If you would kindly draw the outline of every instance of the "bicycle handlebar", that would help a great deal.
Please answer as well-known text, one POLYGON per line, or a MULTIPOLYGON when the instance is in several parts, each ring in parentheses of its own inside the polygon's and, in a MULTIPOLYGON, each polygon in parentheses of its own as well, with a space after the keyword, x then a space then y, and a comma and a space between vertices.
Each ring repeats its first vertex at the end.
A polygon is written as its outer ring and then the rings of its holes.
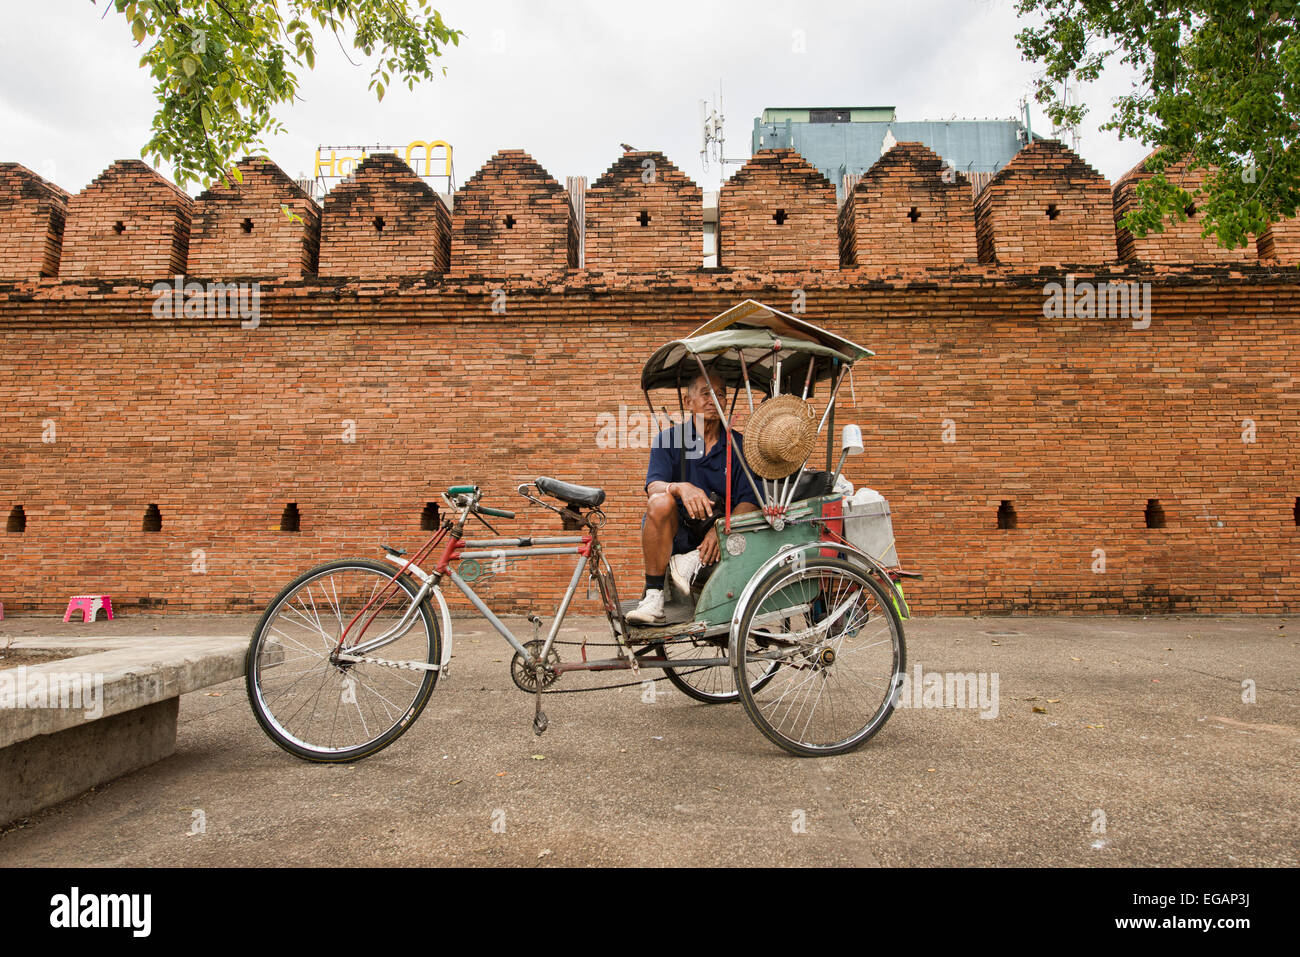
POLYGON ((508 519, 512 519, 516 517, 514 512, 508 510, 489 507, 478 505, 475 510, 483 514, 508 519))

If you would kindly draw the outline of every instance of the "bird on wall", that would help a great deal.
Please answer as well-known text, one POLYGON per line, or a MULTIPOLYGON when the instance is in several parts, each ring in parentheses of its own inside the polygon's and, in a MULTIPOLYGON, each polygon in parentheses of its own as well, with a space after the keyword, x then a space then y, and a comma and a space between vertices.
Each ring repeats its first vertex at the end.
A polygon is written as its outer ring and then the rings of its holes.
POLYGON ((635 147, 625 143, 621 143, 620 145, 624 152, 636 152, 635 147))

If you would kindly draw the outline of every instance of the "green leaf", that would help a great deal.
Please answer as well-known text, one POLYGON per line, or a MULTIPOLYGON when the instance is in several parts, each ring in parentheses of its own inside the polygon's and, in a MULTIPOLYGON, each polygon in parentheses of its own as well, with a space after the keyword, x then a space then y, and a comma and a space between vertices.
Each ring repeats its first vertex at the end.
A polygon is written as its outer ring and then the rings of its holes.
POLYGON ((193 76, 196 74, 198 67, 198 62, 191 57, 186 56, 182 60, 182 68, 187 76, 193 76))

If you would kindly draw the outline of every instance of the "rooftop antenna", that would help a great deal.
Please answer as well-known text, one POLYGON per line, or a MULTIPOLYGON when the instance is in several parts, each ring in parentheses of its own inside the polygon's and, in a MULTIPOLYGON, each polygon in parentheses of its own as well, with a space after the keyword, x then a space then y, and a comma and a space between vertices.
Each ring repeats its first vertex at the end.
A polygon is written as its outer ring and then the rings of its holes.
POLYGON ((699 101, 702 127, 701 162, 703 172, 708 173, 711 158, 719 167, 719 184, 725 183, 727 165, 744 165, 746 159, 733 159, 725 157, 725 118, 722 111, 722 99, 721 82, 712 108, 704 98, 699 101))
MULTIPOLYGON (((1053 138, 1064 139, 1068 137, 1072 151, 1078 152, 1080 140, 1079 132, 1077 123, 1070 122, 1060 126, 1053 125, 1053 138)), ((1072 83, 1067 77, 1062 84, 1061 100, 1066 107, 1077 107, 1080 103, 1079 93, 1077 83, 1072 83)))

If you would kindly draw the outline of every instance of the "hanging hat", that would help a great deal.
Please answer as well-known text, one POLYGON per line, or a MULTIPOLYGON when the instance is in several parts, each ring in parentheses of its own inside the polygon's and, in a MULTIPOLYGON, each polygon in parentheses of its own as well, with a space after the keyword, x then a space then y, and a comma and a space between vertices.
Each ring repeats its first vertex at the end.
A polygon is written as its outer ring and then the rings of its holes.
POLYGON ((786 394, 764 401, 752 414, 745 429, 744 452, 746 460, 755 474, 766 479, 777 479, 787 477, 801 467, 811 452, 816 442, 818 421, 816 412, 807 402, 791 394, 786 394))

